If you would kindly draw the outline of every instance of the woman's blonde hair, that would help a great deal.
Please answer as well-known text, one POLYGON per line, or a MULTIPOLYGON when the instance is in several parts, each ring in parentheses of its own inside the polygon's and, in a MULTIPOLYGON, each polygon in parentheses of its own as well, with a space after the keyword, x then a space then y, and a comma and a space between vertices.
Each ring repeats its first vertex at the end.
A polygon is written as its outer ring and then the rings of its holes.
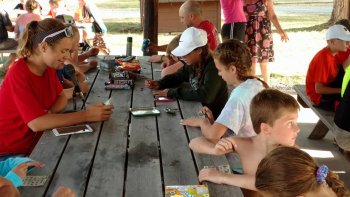
POLYGON ((35 9, 39 8, 40 6, 38 2, 34 0, 27 0, 25 4, 25 9, 26 9, 28 13, 32 13, 35 9))
POLYGON ((268 194, 272 196, 287 197, 293 197, 311 192, 317 192, 323 185, 325 183, 335 192, 338 197, 349 197, 350 193, 348 189, 344 187, 343 183, 336 174, 329 172, 325 176, 324 182, 317 181, 317 174, 319 167, 312 157, 302 150, 292 147, 278 147, 272 151, 262 160, 258 166, 255 185, 258 190, 265 194, 268 194))

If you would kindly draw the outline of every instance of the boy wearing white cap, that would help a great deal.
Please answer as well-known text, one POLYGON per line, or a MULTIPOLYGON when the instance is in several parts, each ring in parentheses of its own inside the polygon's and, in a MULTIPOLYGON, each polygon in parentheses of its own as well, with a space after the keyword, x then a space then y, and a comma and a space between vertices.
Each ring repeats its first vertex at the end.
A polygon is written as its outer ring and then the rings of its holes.
POLYGON ((217 118, 224 106, 228 98, 228 92, 226 83, 218 74, 218 70, 216 69, 214 61, 209 51, 207 41, 207 35, 205 31, 194 27, 190 27, 183 32, 180 38, 179 46, 171 52, 173 55, 184 61, 186 65, 179 69, 176 73, 168 75, 158 81, 148 80, 145 82, 145 86, 151 89, 162 90, 154 94, 157 96, 164 96, 172 98, 177 98, 185 100, 191 100, 200 101, 203 105, 208 107, 212 111, 215 118, 217 118), (184 82, 189 82, 190 87, 178 87, 184 82))
POLYGON ((309 66, 306 78, 306 92, 309 98, 317 107, 330 111, 334 111, 339 100, 340 100, 340 96, 342 81, 344 74, 344 68, 340 65, 338 65, 335 56, 339 51, 346 51, 349 46, 350 38, 350 32, 345 26, 341 25, 334 25, 329 27, 326 33, 327 46, 317 53, 312 60, 309 65, 309 66))

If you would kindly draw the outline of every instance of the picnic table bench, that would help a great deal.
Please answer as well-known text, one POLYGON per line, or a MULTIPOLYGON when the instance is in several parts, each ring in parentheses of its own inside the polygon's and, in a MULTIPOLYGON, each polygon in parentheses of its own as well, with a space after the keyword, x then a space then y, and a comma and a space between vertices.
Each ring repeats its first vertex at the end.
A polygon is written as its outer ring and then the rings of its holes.
POLYGON ((335 113, 330 111, 328 111, 315 107, 313 103, 311 102, 306 94, 306 89, 305 85, 303 85, 297 84, 299 85, 294 85, 293 88, 296 91, 297 95, 297 99, 300 104, 304 107, 307 108, 311 108, 315 114, 319 117, 319 120, 311 133, 308 138, 311 139, 321 139, 326 135, 329 130, 334 131, 334 117, 335 113))
MULTIPOLYGON (((200 135, 200 129, 179 125, 180 119, 196 116, 201 104, 197 102, 178 100, 174 102, 161 103, 155 102, 152 91, 144 87, 144 79, 136 79, 133 90, 104 90, 105 84, 108 79, 108 72, 98 70, 88 74, 91 81, 91 87, 86 97, 86 105, 98 102, 103 102, 110 98, 114 106, 114 112, 108 121, 93 123, 89 123, 95 132, 73 135, 56 137, 51 131, 46 131, 43 135, 30 156, 34 160, 41 161, 46 164, 44 168, 34 168, 29 175, 50 175, 49 180, 41 187, 19 187, 21 196, 51 196, 60 185, 68 186, 80 196, 102 196, 106 197, 113 196, 140 196, 161 197, 165 195, 165 186, 172 185, 193 185, 198 184, 198 171, 205 166, 215 166, 228 164, 226 157, 192 153, 188 146, 189 140, 200 135), (133 117, 129 111, 129 107, 156 107, 162 113, 158 116, 133 117), (176 115, 171 115, 163 112, 166 107, 176 110, 176 115)), ((239 187, 207 183, 210 195, 214 197, 243 196, 239 187)), ((141 75, 149 79, 156 79, 160 78, 159 64, 148 64, 145 57, 138 57, 142 67, 141 75)))

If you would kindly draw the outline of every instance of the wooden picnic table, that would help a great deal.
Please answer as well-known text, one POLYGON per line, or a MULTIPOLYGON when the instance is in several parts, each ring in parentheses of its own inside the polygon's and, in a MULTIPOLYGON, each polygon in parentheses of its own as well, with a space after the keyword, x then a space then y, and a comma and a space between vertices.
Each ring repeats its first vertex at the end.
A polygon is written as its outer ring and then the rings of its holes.
MULTIPOLYGON (((198 184, 198 171, 205 166, 214 166, 228 164, 226 157, 192 153, 188 146, 189 140, 201 134, 198 128, 185 127, 179 124, 180 119, 197 116, 197 112, 202 105, 198 102, 194 102, 178 100, 174 102, 162 103, 154 102, 152 91, 144 87, 144 79, 137 79, 133 90, 104 90, 105 84, 108 79, 108 72, 97 70, 88 74, 91 82, 91 87, 86 100, 87 105, 98 102, 105 102, 110 97, 114 105, 114 112, 108 121, 88 124, 93 128, 95 132, 74 135, 57 137, 50 131, 46 131, 38 143, 30 156, 33 160, 42 161, 47 165, 43 168, 35 168, 29 175, 50 175, 49 180, 42 187, 19 187, 21 196, 51 196, 60 185, 68 186, 80 196, 101 196, 105 197, 114 196, 140 196, 161 197, 165 195, 164 187, 170 185, 189 185, 198 184), (134 117, 129 112, 129 107, 155 107, 161 111, 160 116, 134 117), (167 107, 175 109, 176 115, 168 114, 163 110, 167 107)), ((208 183, 210 196, 224 197, 229 196, 243 196, 238 187, 208 183)), ((141 75, 149 79, 158 79, 160 75, 159 70, 159 64, 148 64, 145 57, 138 57, 142 67, 141 75)))

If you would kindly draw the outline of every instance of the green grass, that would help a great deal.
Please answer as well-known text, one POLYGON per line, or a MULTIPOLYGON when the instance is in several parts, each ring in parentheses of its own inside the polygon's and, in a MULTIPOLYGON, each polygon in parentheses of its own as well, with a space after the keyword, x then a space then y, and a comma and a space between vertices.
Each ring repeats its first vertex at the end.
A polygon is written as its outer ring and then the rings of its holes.
POLYGON ((96 2, 96 6, 100 7, 101 8, 115 8, 113 9, 120 8, 140 8, 140 1, 138 0, 101 0, 96 2))
POLYGON ((108 19, 104 20, 105 23, 108 29, 108 32, 111 34, 124 33, 140 33, 143 31, 141 26, 140 19, 138 18, 126 18, 124 19, 108 19))

